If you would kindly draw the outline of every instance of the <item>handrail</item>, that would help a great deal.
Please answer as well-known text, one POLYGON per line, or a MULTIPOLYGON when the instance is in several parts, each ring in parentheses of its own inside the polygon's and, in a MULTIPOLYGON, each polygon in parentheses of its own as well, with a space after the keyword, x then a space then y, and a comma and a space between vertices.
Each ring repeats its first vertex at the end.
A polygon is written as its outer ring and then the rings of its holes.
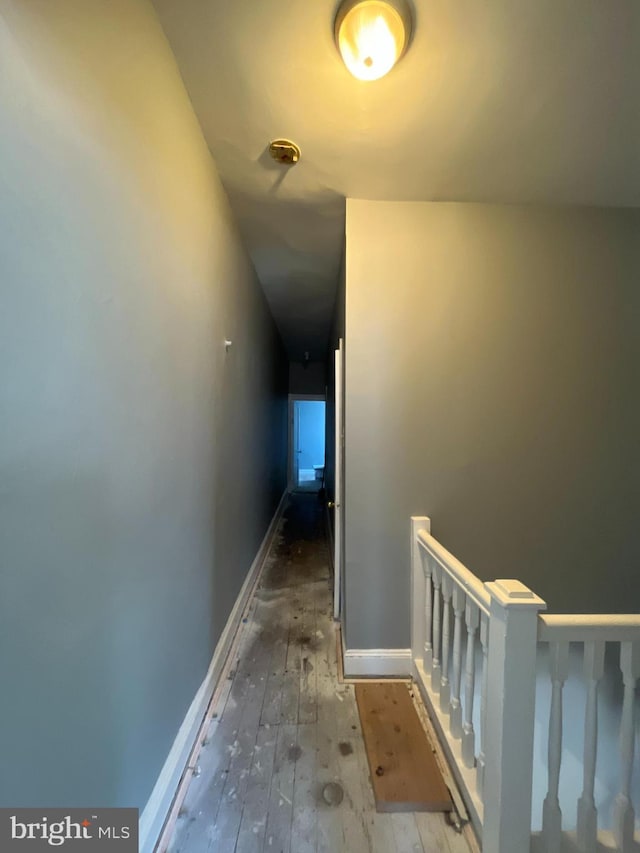
POLYGON ((577 642, 602 641, 621 642, 637 640, 640 629, 640 614, 550 614, 546 613, 538 615, 538 641, 545 642, 577 642))
POLYGON ((478 578, 427 531, 423 529, 417 533, 418 543, 434 557, 444 569, 448 571, 459 583, 473 600, 485 613, 489 612, 491 597, 483 582, 478 578))
MULTIPOLYGON (((416 678, 463 791, 472 821, 481 830, 484 848, 496 853, 524 853, 565 849, 565 840, 572 834, 581 850, 599 850, 609 831, 619 851, 631 850, 634 844, 634 816, 631 785, 634 763, 635 728, 634 701, 640 674, 640 614, 542 614, 545 603, 519 581, 503 580, 485 584, 430 534, 430 518, 413 515, 411 527, 412 627, 412 658, 416 678), (563 803, 559 795, 563 753, 563 688, 570 675, 570 646, 582 646, 582 682, 584 686, 584 718, 583 785, 571 784, 570 799, 575 795, 577 806, 575 830, 563 827, 563 803), (618 735, 618 787, 605 775, 597 776, 599 739, 609 753, 614 736, 598 726, 598 687, 612 673, 622 682, 621 709, 618 735), (551 683, 546 764, 534 749, 536 694, 539 677, 548 669, 551 683), (610 826, 598 817, 596 790, 598 778, 615 803, 610 826), (543 791, 540 773, 549 777, 542 807, 542 833, 531 833, 532 803, 543 791), (606 643, 616 644, 620 661, 607 660, 606 643), (482 685, 479 693, 474 686, 481 670, 482 685), (544 643, 548 644, 548 661, 541 654, 544 643)), ((571 719, 575 716, 575 697, 569 694, 571 719)))

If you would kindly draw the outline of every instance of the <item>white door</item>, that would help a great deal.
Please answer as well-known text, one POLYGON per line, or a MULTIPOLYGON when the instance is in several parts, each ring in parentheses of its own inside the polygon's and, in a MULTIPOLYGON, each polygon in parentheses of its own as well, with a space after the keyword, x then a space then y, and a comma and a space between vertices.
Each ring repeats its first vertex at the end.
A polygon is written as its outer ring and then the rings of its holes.
POLYGON ((339 339, 339 347, 335 352, 335 486, 334 509, 334 619, 339 619, 341 610, 341 590, 343 563, 344 517, 343 513, 344 499, 344 406, 343 339, 339 339))

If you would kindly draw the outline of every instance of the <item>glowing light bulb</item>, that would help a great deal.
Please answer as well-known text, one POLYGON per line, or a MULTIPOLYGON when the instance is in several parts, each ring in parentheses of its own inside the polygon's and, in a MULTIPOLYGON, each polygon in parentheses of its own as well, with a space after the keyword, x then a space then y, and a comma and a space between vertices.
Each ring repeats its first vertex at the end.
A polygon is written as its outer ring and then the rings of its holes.
POLYGON ((408 37, 409 23, 408 13, 391 5, 383 0, 362 0, 362 2, 347 2, 340 8, 336 21, 336 40, 345 65, 353 76, 361 80, 375 80, 387 74, 393 67, 404 51, 408 37))

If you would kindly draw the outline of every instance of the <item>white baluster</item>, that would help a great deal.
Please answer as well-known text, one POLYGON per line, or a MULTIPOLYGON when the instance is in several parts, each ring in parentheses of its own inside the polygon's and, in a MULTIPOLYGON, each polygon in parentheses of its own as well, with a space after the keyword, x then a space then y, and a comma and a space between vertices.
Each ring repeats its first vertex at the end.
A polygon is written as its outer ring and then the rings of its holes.
POLYGON ((461 642, 462 616, 464 611, 466 595, 461 587, 455 584, 453 590, 454 631, 453 648, 453 678, 450 705, 450 730, 452 735, 459 739, 462 735, 462 711, 460 697, 462 666, 462 646, 461 642))
POLYGON ((630 796, 634 754, 634 698, 636 681, 640 678, 640 642, 622 642, 620 653, 620 666, 623 676, 624 694, 620 730, 620 790, 614 801, 614 836, 621 853, 629 853, 634 847, 633 839, 635 815, 630 796))
POLYGON ((432 650, 432 633, 433 611, 433 591, 432 578, 431 561, 428 555, 423 552, 423 563, 425 578, 425 621, 426 627, 425 631, 424 652, 424 668, 427 673, 431 670, 433 653, 432 650))
POLYGON ((594 788, 597 754, 598 710, 597 704, 598 694, 598 684, 603 675, 605 643, 601 641, 590 641, 585 643, 584 652, 584 673, 587 684, 587 697, 585 713, 584 749, 583 766, 583 792, 578 802, 577 823, 577 836, 579 849, 584 853, 597 853, 597 812, 594 799, 594 788))
POLYGON ((441 638, 441 622, 440 618, 441 604, 442 569, 440 565, 434 561, 433 566, 433 621, 432 626, 433 630, 432 637, 433 638, 431 684, 432 691, 439 694, 440 686, 441 671, 440 660, 441 638))
POLYGON ((430 521, 429 517, 412 516, 411 521, 411 643, 412 659, 414 667, 421 665, 426 669, 430 664, 430 657, 427 661, 425 652, 427 645, 430 649, 430 619, 425 619, 424 605, 427 587, 430 587, 430 570, 427 578, 426 555, 418 540, 418 536, 421 531, 430 531, 430 521))
POLYGON ((562 728, 563 720, 562 697, 564 683, 567 679, 569 646, 567 642, 554 642, 549 645, 550 668, 552 683, 552 691, 548 743, 548 792, 543 805, 543 824, 542 829, 545 853, 560 853, 561 845, 561 832, 562 814, 558 798, 562 748, 562 728))
POLYGON ((440 700, 440 710, 445 713, 449 712, 450 696, 449 666, 450 640, 450 621, 452 589, 452 581, 448 573, 443 572, 442 586, 443 608, 442 633, 442 662, 441 677, 440 700))
POLYGON ((475 735, 473 723, 473 711, 475 687, 475 638, 479 623, 479 609, 471 599, 467 599, 465 611, 465 618, 467 633, 467 641, 465 667, 465 684, 464 717, 462 740, 462 755, 465 766, 471 769, 475 764, 475 735))
POLYGON ((481 618, 480 627, 480 637, 482 652, 482 673, 480 718, 480 747, 477 760, 476 777, 476 783, 479 796, 483 800, 484 784, 484 775, 486 762, 485 757, 487 726, 487 720, 486 711, 488 691, 488 635, 489 621, 487 616, 483 613, 481 618))

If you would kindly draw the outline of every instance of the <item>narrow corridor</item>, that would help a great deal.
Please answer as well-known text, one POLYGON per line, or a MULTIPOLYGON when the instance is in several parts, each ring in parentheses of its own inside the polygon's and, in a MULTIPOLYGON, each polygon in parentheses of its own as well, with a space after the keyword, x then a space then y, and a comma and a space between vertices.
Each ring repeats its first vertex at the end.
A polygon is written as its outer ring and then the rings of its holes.
POLYGON ((192 778, 169 850, 173 853, 243 853, 247 851, 352 853, 423 851, 468 852, 466 842, 447 825, 442 814, 379 814, 375 811, 353 685, 341 683, 338 679, 336 633, 331 614, 330 569, 323 508, 316 494, 293 494, 290 499, 244 624, 232 665, 218 698, 206 743, 199 756, 200 776, 192 778))

